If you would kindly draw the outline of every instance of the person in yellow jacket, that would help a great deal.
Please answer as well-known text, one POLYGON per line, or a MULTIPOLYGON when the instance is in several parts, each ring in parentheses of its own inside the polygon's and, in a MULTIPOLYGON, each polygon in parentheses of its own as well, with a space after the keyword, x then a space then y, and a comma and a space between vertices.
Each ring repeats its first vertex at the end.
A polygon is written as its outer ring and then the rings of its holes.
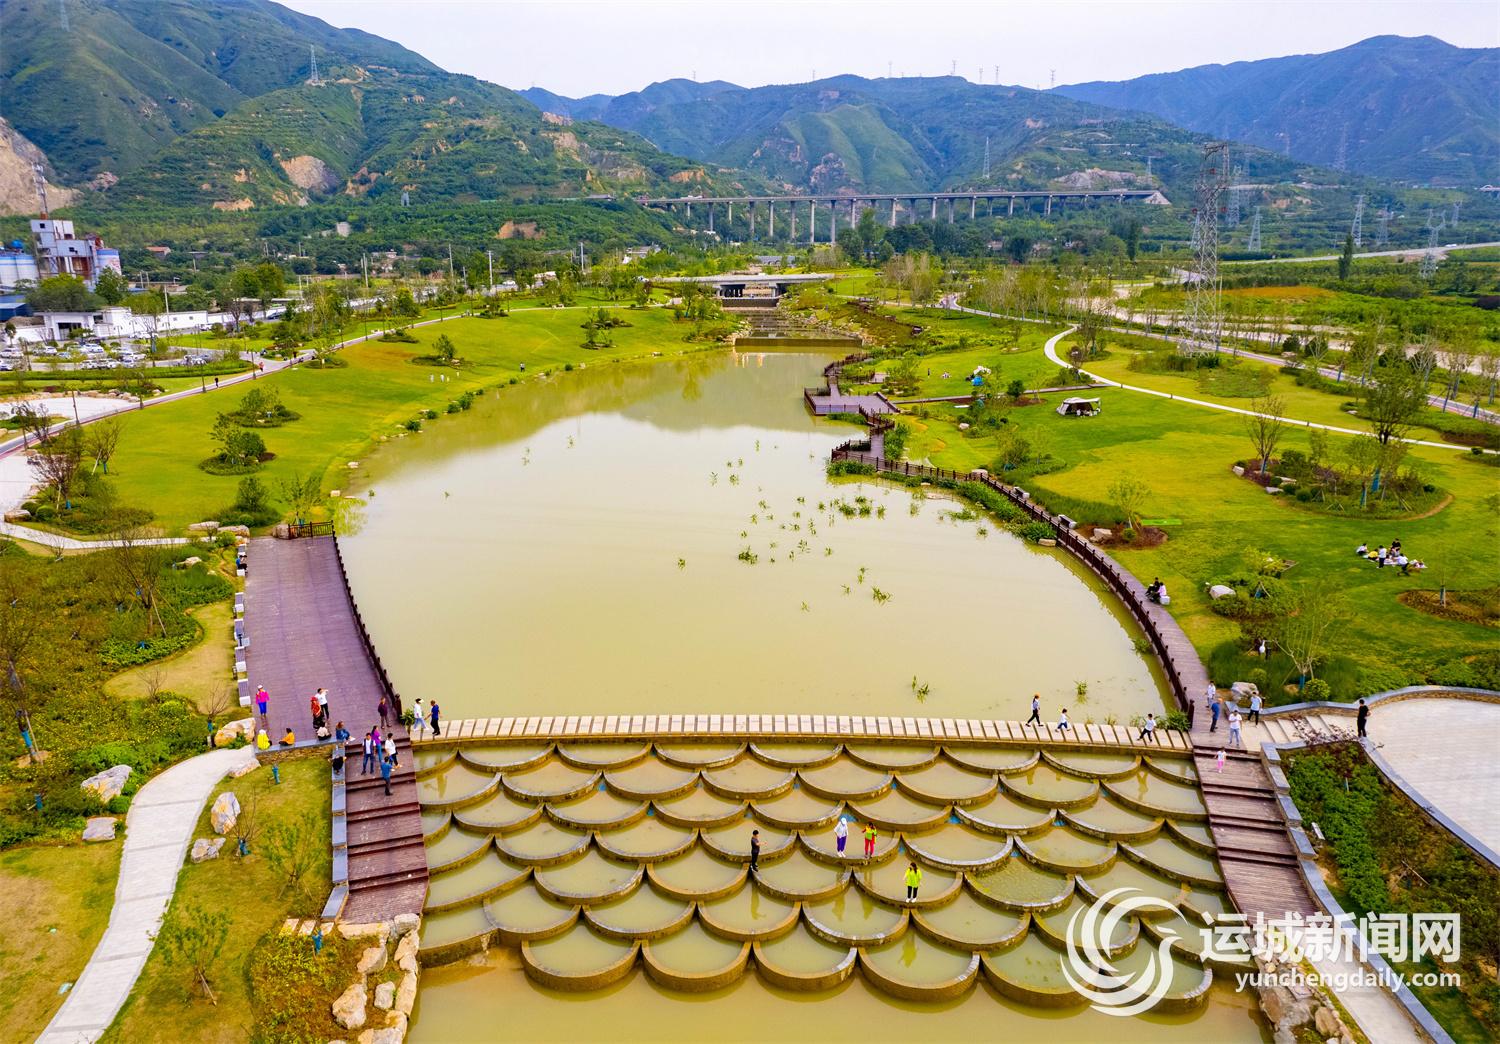
POLYGON ((873 856, 878 835, 878 831, 873 823, 869 821, 863 831, 864 845, 864 855, 867 859, 873 856))
POLYGON ((922 871, 915 862, 910 862, 908 869, 905 874, 906 894, 907 902, 912 902, 917 899, 920 886, 922 882, 922 871))
POLYGON ((269 750, 271 745, 270 739, 265 729, 261 728, 258 732, 256 738, 256 748, 261 751, 269 750))

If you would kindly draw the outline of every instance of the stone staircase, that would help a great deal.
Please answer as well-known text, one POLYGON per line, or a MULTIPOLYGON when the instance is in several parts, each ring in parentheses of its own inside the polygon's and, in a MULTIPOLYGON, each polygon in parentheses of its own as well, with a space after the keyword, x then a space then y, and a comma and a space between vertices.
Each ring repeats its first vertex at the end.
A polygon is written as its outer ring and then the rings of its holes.
POLYGON ((396 745, 399 768, 392 776, 390 796, 385 795, 383 778, 377 773, 361 775, 358 755, 347 763, 342 806, 335 794, 334 853, 336 882, 341 868, 346 872, 347 896, 342 919, 358 923, 387 920, 414 907, 420 910, 426 898, 427 868, 411 744, 403 734, 396 745))

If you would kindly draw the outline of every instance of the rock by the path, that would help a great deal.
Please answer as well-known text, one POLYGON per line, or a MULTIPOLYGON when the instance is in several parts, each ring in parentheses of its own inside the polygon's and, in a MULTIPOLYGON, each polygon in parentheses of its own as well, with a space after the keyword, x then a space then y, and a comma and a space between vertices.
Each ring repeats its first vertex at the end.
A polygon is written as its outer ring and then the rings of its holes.
POLYGON ((1226 585, 1217 584, 1210 587, 1208 592, 1211 599, 1219 599, 1234 596, 1235 592, 1233 588, 1226 585))
POLYGON ((395 1000, 396 985, 392 982, 384 982, 376 986, 373 1003, 376 1008, 388 1011, 394 1006, 395 1000))
POLYGON ((1317 1009, 1314 1014, 1314 1025, 1320 1036, 1337 1038, 1342 1027, 1338 1014, 1332 1008, 1324 1006, 1317 1009))
POLYGON ((210 822, 215 832, 221 835, 226 834, 234 828, 241 810, 240 802, 232 791, 226 791, 216 798, 210 810, 210 822))
POLYGON ((254 771, 260 767, 259 759, 251 758, 232 770, 229 774, 231 778, 240 778, 254 771))
POLYGON ((388 1024, 385 1028, 367 1030, 360 1035, 358 1044, 401 1044, 405 1039, 407 1028, 407 1017, 399 1013, 393 1013, 388 1024))
POLYGON ((82 840, 87 842, 110 841, 115 839, 117 820, 113 817, 90 817, 82 834, 82 840))
POLYGON ((198 556, 191 556, 178 563, 179 568, 187 569, 202 563, 202 558, 198 556))
POLYGON ((82 781, 81 788, 92 793, 103 803, 107 803, 122 793, 125 784, 133 770, 129 765, 116 765, 82 781))
POLYGON ((29 510, 23 508, 19 508, 5 513, 4 517, 4 521, 9 522, 24 522, 30 520, 32 516, 29 510))
POLYGON ((227 723, 217 731, 214 742, 216 746, 226 746, 241 738, 248 740, 253 737, 255 729, 255 722, 253 718, 245 718, 227 723))
POLYGON ((376 945, 365 949, 362 953, 357 966, 357 971, 362 975, 374 974, 384 969, 388 960, 384 945, 376 945))
POLYGON ((413 1010, 417 992, 417 976, 415 972, 409 970, 403 977, 397 992, 395 1004, 398 1011, 409 1017, 413 1010))
POLYGON ((223 837, 217 838, 199 838, 194 841, 191 849, 190 856, 192 863, 198 863, 212 859, 217 859, 227 839, 223 837))
POLYGON ((391 940, 398 942, 418 927, 420 923, 420 919, 418 915, 410 913, 397 914, 391 923, 390 934, 391 940))
POLYGON ((417 956, 418 952, 417 943, 417 934, 409 933, 400 940, 394 952, 394 960, 397 966, 404 971, 415 973, 418 969, 417 956))
POLYGON ((187 526, 188 531, 201 532, 212 532, 217 530, 220 524, 216 521, 201 521, 187 526))
POLYGON ((1236 476, 1243 477, 1245 473, 1245 468, 1240 465, 1234 465, 1231 470, 1236 476))
POLYGON ((250 536, 250 528, 245 525, 227 525, 225 526, 220 526, 217 531, 219 533, 228 533, 240 536, 250 536))
POLYGON ((366 1021, 366 1007, 368 996, 364 982, 360 981, 347 988, 334 1002, 331 1007, 332 1017, 342 1027, 348 1029, 357 1029, 363 1027, 366 1021))

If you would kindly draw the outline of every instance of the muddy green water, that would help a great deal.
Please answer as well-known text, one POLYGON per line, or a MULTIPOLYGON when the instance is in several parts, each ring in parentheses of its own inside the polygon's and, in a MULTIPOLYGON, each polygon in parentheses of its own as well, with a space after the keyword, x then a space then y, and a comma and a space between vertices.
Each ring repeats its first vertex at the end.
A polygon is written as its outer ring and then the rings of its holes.
POLYGON ((356 597, 395 683, 406 698, 438 699, 448 718, 501 714, 790 711, 1025 718, 1031 693, 1041 691, 1049 719, 1066 704, 1075 723, 1164 707, 1158 685, 1114 607, 1058 554, 1028 546, 988 522, 953 520, 962 503, 877 484, 830 481, 823 468, 832 446, 861 433, 856 426, 812 419, 803 408, 801 389, 817 383, 827 356, 716 353, 637 364, 604 365, 508 388, 385 448, 343 484, 352 495, 375 491, 344 551, 356 597), (1087 703, 1076 700, 1077 681, 1088 682, 1087 703))

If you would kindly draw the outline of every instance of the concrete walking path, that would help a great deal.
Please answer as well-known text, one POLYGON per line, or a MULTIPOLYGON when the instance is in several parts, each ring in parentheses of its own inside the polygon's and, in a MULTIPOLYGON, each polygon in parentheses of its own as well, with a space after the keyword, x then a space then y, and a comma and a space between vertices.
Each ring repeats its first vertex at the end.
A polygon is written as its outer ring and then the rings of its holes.
POLYGON ((39 1044, 93 1044, 110 1026, 129 995, 150 954, 202 810, 211 791, 231 770, 255 758, 252 747, 214 750, 172 766, 143 785, 133 799, 126 819, 126 832, 114 902, 107 930, 62 1006, 38 1040, 39 1044))

